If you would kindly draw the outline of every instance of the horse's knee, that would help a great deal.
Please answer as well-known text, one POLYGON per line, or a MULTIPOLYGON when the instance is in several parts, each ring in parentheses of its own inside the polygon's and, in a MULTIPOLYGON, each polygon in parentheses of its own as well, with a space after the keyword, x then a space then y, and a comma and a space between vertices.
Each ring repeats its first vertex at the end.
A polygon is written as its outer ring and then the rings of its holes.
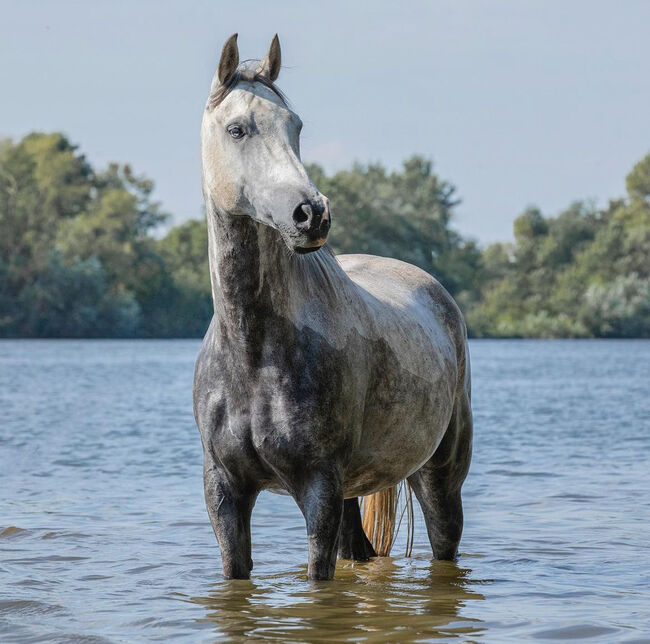
POLYGON ((207 510, 221 553, 223 573, 226 578, 245 579, 249 578, 252 569, 250 519, 257 494, 243 486, 235 487, 223 473, 208 464, 204 470, 204 488, 207 510))
POLYGON ((318 472, 298 487, 294 495, 299 506, 305 518, 309 545, 308 579, 313 580, 329 580, 333 578, 336 562, 336 557, 343 512, 343 496, 340 476, 334 471, 318 472))

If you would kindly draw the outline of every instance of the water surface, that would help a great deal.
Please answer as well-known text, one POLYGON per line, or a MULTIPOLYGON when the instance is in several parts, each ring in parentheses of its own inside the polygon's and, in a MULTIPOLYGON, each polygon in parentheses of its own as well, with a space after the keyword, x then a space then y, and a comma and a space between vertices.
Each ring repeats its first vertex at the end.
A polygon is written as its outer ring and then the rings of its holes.
POLYGON ((200 442, 191 411, 192 372, 198 341, 1 341, 0 346, 0 642, 258 641, 416 641, 517 642, 528 639, 650 642, 650 341, 478 341, 471 343, 476 427, 474 460, 464 491, 466 524, 458 563, 432 562, 424 527, 418 518, 413 558, 401 557, 400 541, 392 557, 361 564, 339 562, 334 583, 308 584, 306 577, 306 540, 303 519, 291 499, 263 493, 253 514, 253 576, 251 581, 223 581, 218 550, 203 504, 200 442))

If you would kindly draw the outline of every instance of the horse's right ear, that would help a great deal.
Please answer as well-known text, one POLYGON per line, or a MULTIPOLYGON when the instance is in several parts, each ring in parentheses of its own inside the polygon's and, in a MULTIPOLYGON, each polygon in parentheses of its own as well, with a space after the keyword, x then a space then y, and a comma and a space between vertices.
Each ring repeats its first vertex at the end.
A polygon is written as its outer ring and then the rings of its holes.
POLYGON ((239 63, 239 53, 237 43, 238 34, 236 32, 227 40, 223 47, 217 73, 217 77, 220 84, 223 84, 235 71, 239 63))

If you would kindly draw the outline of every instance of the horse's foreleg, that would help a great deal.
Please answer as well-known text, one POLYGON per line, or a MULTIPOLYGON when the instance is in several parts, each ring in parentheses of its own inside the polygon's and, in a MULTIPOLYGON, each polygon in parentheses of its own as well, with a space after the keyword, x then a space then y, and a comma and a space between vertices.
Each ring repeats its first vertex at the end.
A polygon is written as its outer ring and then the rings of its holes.
POLYGON ((211 523, 219 544, 222 560, 223 573, 226 578, 248 579, 253 566, 251 555, 251 542, 250 519, 257 492, 234 485, 230 477, 208 458, 204 462, 204 488, 206 504, 211 523))
POLYGON ((357 497, 344 500, 343 516, 339 544, 339 557, 343 559, 351 559, 357 561, 367 561, 372 557, 377 557, 376 553, 372 545, 368 539, 363 529, 362 524, 358 499, 357 497))
POLYGON ((309 549, 308 580, 331 580, 334 575, 338 543, 343 511, 343 494, 340 476, 334 472, 320 472, 313 475, 296 489, 295 498, 306 520, 309 549))
POLYGON ((472 445, 472 416, 468 397, 464 392, 457 401, 449 426, 441 443, 431 459, 408 479, 422 508, 430 542, 436 559, 451 560, 456 558, 463 527, 463 511, 461 497, 461 488, 469 468, 472 445))

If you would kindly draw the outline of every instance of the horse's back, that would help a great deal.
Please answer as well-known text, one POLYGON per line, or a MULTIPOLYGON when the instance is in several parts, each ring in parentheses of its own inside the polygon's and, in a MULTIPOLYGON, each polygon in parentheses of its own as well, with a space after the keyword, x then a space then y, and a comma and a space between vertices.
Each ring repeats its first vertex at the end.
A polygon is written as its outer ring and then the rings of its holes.
MULTIPOLYGON (((384 309, 388 306, 404 314, 400 317, 410 316, 433 331, 448 337, 457 351, 464 352, 466 341, 466 329, 463 316, 453 298, 435 278, 423 270, 411 264, 392 258, 361 254, 337 255, 339 263, 348 276, 359 288, 362 295, 371 308, 384 309)), ((436 337, 436 345, 440 348, 438 343, 444 338, 436 337)))

